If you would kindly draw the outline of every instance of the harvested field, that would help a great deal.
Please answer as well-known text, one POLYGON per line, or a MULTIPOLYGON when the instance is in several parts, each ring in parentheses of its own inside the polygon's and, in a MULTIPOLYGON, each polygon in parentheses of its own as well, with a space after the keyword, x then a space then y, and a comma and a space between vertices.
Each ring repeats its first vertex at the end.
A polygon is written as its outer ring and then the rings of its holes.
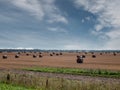
POLYGON ((53 52, 42 52, 42 56, 44 57, 40 58, 39 56, 40 54, 39 52, 33 53, 35 52, 29 52, 25 53, 21 52, 19 55, 19 58, 15 58, 16 52, 4 52, 0 53, 0 68, 12 69, 16 69, 30 67, 39 67, 43 66, 47 67, 45 66, 52 67, 62 67, 75 68, 79 68, 94 69, 98 69, 115 70, 120 70, 120 53, 117 53, 115 56, 112 52, 110 53, 102 53, 102 56, 101 53, 95 52, 97 53, 94 53, 95 56, 96 54, 96 58, 94 58, 91 56, 94 54, 91 53, 76 53, 62 52, 62 55, 55 56, 57 55, 55 54, 53 54, 52 58, 49 54, 53 52), (86 57, 85 56, 83 64, 80 64, 76 63, 76 58, 77 60, 76 56, 79 55, 85 55, 86 57), (7 59, 3 59, 2 55, 7 55, 8 57, 7 59), (37 55, 37 57, 35 58, 33 58, 33 55, 37 55), (25 54, 30 54, 28 55, 25 54))
MULTIPOLYGON (((104 54, 96 53, 76 53, 62 52, 62 54, 58 53, 52 54, 54 56, 49 56, 51 55, 49 54, 53 52, 36 52, 26 52, 28 53, 20 52, 21 53, 14 52, 6 53, 8 52, 3 52, 1 53, 0 54, 0 77, 1 85, 18 85, 15 87, 24 87, 31 88, 34 90, 97 90, 95 89, 104 90, 119 90, 120 78, 119 80, 120 62, 120 55, 118 52, 115 56, 113 53, 102 53, 104 54), (77 56, 82 56, 80 55, 85 55, 84 62, 82 63, 78 63, 76 62, 77 58, 77 56), (109 70, 113 70, 113 72, 106 71, 100 71, 102 69, 109 70), (84 68, 87 69, 80 74, 79 72, 83 69, 80 68, 84 68), (7 56, 7 58, 3 58, 3 54, 7 56), (57 74, 56 70, 61 72, 57 74), (17 59, 15 55, 19 56, 17 59), (95 59, 93 56, 91 55, 95 55, 95 59), (94 70, 92 69, 97 69, 98 71, 94 70), (84 73, 88 72, 87 75, 84 73), (74 74, 74 73, 78 73, 79 74, 74 74), (47 71, 47 72, 44 71, 48 70, 47 71), (54 67, 56 68, 51 68, 54 67), (117 72, 119 73, 114 73, 117 72)), ((9 86, 7 87, 11 87, 13 86, 9 86)), ((7 89, 2 89, 5 90, 7 89)))

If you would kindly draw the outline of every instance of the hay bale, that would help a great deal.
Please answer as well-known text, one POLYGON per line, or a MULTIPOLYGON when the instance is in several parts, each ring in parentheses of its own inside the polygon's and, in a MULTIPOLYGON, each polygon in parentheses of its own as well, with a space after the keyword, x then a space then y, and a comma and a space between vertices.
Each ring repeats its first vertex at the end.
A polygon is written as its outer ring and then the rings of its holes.
POLYGON ((37 55, 33 55, 33 58, 37 58, 37 55))
POLYGON ((29 56, 28 52, 26 55, 27 56, 29 56))
POLYGON ((39 52, 39 54, 42 54, 42 52, 39 52))
POLYGON ((114 53, 112 54, 115 56, 118 54, 114 53))
POLYGON ((77 63, 83 63, 83 57, 81 56, 77 56, 77 61, 76 59, 77 63))
POLYGON ((102 55, 102 53, 99 54, 102 55))
POLYGON ((63 55, 61 51, 60 54, 61 55, 63 55))
POLYGON ((42 58, 43 57, 40 53, 39 57, 42 58))
POLYGON ((86 56, 84 55, 82 55, 82 58, 86 58, 86 56))
POLYGON ((96 58, 96 55, 92 55, 92 58, 96 58))
POLYGON ((9 57, 6 55, 1 56, 4 58, 2 59, 7 59, 9 57))
POLYGON ((19 55, 17 54, 16 53, 15 58, 19 58, 19 55))
POLYGON ((50 56, 53 56, 53 54, 50 54, 50 56))
POLYGON ((59 56, 58 52, 57 54, 56 52, 56 56, 59 56))

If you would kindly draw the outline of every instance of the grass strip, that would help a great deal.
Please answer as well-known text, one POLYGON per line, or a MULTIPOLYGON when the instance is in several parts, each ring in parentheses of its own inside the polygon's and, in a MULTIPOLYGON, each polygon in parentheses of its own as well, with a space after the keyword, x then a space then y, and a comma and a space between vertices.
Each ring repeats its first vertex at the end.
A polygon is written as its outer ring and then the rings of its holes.
POLYGON ((32 71, 41 72, 56 73, 69 74, 78 75, 93 76, 107 77, 116 78, 120 78, 120 71, 115 71, 105 70, 95 69, 97 70, 89 69, 83 69, 69 68, 60 68, 46 67, 37 67, 33 68, 25 68, 24 70, 32 71))
POLYGON ((0 90, 34 90, 36 89, 32 89, 28 88, 15 85, 10 84, 0 83, 0 90))

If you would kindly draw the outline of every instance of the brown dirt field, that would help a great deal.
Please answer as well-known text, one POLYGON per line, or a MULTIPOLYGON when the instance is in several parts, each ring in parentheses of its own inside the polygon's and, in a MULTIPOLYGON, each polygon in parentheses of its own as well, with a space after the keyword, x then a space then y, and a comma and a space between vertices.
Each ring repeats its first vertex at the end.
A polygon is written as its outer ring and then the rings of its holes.
MULTIPOLYGON (((31 55, 27 56, 26 53, 22 53, 20 54, 20 58, 15 58, 15 56, 16 52, 6 53, 5 51, 4 53, 0 53, 0 68, 12 69, 16 69, 30 67, 39 67, 43 66, 54 67, 61 67, 76 68, 80 68, 95 69, 99 69, 116 70, 120 70, 120 53, 116 53, 118 54, 115 56, 111 53, 105 53, 102 55, 99 54, 101 53, 95 53, 96 57, 97 58, 92 58, 92 54, 90 53, 85 54, 86 56, 85 60, 84 58, 84 62, 85 63, 81 64, 76 63, 76 55, 81 55, 85 53, 68 53, 64 52, 63 55, 55 56, 57 55, 49 56, 50 52, 48 53, 42 53, 43 57, 42 58, 36 57, 38 58, 33 58, 33 53, 28 53, 31 55), (2 57, 3 55, 7 55, 8 57, 7 59, 3 59, 2 57)), ((39 53, 34 53, 37 55, 39 55, 39 53)))

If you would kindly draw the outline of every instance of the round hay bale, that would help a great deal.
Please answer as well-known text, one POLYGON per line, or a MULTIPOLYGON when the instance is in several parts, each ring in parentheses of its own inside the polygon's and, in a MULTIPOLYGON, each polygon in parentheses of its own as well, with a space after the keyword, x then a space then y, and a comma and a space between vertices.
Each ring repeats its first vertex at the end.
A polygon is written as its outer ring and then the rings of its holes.
POLYGON ((102 55, 102 53, 99 54, 102 55))
POLYGON ((40 53, 39 57, 42 58, 43 57, 40 53))
POLYGON ((86 58, 86 56, 84 55, 82 55, 82 58, 86 58))
POLYGON ((33 55, 33 58, 37 58, 37 55, 33 55))
POLYGON ((92 55, 92 58, 96 58, 96 55, 92 55))
POLYGON ((50 56, 53 56, 53 54, 50 54, 50 56))
POLYGON ((114 53, 112 54, 115 56, 118 54, 114 53))
POLYGON ((19 55, 17 54, 16 53, 15 58, 19 58, 19 55))
POLYGON ((55 54, 55 52, 51 53, 54 54, 55 54))
POLYGON ((63 55, 61 51, 60 54, 61 55, 63 55))
POLYGON ((83 57, 81 56, 77 56, 77 58, 76 62, 79 63, 83 63, 83 57))
POLYGON ((1 56, 4 58, 2 59, 7 59, 9 57, 6 55, 1 56))
POLYGON ((56 56, 59 56, 58 52, 57 54, 56 52, 56 56))
POLYGON ((39 54, 42 54, 42 52, 39 52, 39 54))
POLYGON ((29 56, 28 52, 26 55, 27 56, 29 56))

